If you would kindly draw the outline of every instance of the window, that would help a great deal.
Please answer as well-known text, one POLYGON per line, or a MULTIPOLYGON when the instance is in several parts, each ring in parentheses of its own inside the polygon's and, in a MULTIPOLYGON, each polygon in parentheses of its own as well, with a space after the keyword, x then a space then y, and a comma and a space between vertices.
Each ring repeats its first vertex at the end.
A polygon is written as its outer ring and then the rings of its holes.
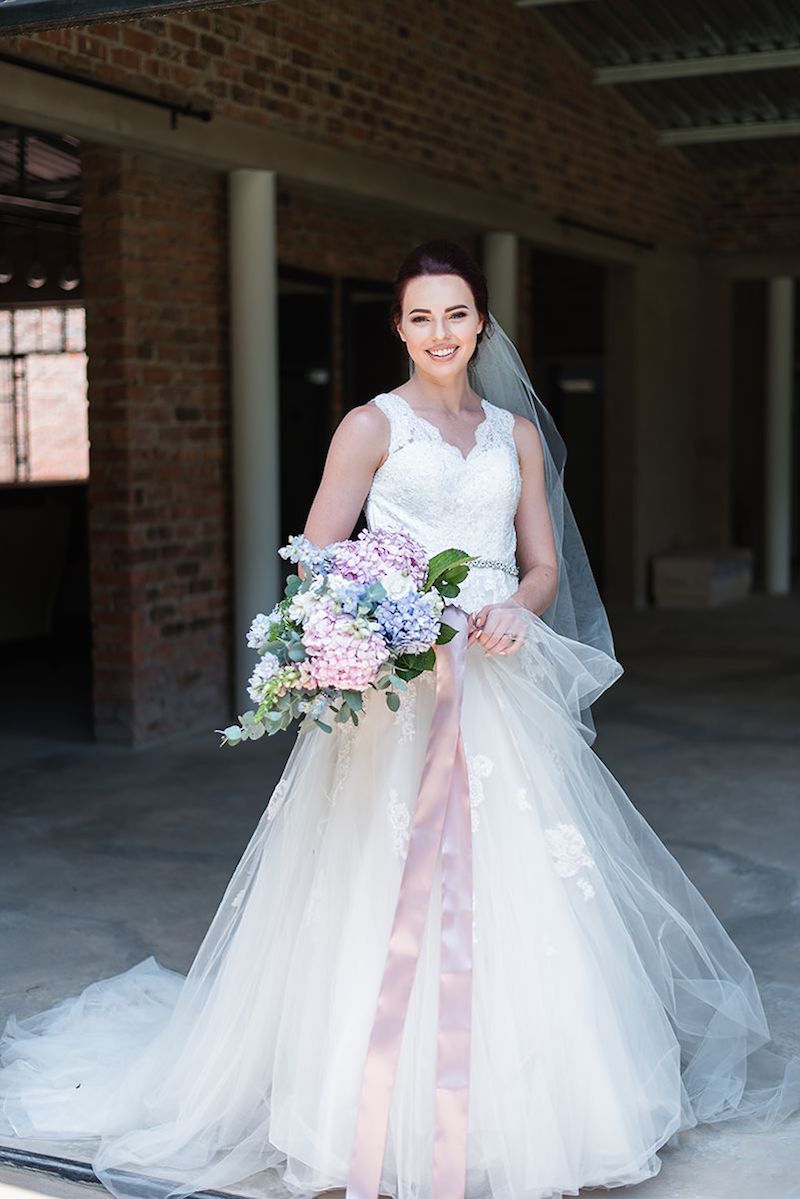
POLYGON ((89 472, 88 414, 85 339, 85 311, 82 307, 62 305, 38 308, 26 307, 0 310, 0 484, 85 479, 89 472))

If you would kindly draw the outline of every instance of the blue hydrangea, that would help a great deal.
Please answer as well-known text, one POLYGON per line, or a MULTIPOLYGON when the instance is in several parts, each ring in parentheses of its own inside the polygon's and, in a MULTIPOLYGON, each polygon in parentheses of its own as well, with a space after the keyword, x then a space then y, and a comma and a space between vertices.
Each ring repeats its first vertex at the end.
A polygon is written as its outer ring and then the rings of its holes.
POLYGON ((430 648, 436 640, 440 627, 440 615, 436 603, 436 596, 429 592, 421 593, 412 590, 405 596, 394 599, 388 597, 380 602, 375 611, 375 618, 380 625, 383 636, 393 651, 397 653, 420 653, 430 648))
POLYGON ((338 575, 329 575, 328 580, 330 593, 337 603, 341 610, 349 615, 357 616, 360 603, 365 599, 366 586, 361 583, 352 581, 338 575))
POLYGON ((314 572, 326 573, 329 565, 330 551, 325 547, 320 547, 311 542, 308 538, 301 534, 299 535, 289 535, 288 544, 277 550, 280 556, 294 563, 301 562, 306 565, 314 572))

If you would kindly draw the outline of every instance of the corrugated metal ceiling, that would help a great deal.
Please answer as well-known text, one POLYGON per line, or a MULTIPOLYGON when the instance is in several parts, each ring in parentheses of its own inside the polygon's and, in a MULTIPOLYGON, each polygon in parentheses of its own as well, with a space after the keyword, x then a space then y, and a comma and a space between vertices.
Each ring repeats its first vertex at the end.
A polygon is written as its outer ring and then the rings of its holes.
POLYGON ((700 169, 719 169, 800 162, 800 4, 795 0, 674 0, 668 4, 647 0, 515 0, 519 7, 530 10, 531 20, 544 19, 594 68, 597 87, 614 86, 653 126, 664 143, 678 146, 700 169))
POLYGON ((80 200, 79 139, 0 123, 0 208, 6 211, 10 209, 35 211, 38 215, 47 216, 48 212, 59 217, 78 215, 80 200))

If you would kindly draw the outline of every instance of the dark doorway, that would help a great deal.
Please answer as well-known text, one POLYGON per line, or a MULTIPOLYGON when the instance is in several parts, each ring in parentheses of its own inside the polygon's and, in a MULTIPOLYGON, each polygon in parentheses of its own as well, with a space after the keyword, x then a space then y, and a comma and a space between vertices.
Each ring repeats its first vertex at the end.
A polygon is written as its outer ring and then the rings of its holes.
POLYGON ((279 270, 278 293, 280 396, 281 538, 284 545, 289 535, 301 532, 321 478, 331 431, 333 288, 331 278, 281 266, 279 270))
POLYGON ((408 378, 408 356, 401 340, 392 331, 389 324, 391 289, 385 284, 351 279, 343 281, 342 305, 344 363, 344 395, 346 409, 366 402, 378 393, 400 385, 408 378))
POLYGON ((603 325, 605 270, 603 265, 533 249, 529 266, 531 285, 530 308, 532 315, 531 376, 537 393, 552 415, 568 449, 564 476, 565 488, 598 585, 602 592, 604 561, 603 515, 604 478, 603 469, 603 412, 604 396, 603 325))

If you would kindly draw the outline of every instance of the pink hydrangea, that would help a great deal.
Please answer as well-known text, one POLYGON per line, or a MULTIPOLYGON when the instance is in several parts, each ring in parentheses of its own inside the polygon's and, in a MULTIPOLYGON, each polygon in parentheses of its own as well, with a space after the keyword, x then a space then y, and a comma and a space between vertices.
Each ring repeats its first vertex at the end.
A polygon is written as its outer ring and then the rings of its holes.
POLYGON ((379 632, 369 632, 359 635, 354 631, 352 616, 320 608, 312 614, 304 627, 303 641, 310 660, 310 668, 318 686, 362 691, 374 681, 381 665, 390 655, 390 650, 379 632))

